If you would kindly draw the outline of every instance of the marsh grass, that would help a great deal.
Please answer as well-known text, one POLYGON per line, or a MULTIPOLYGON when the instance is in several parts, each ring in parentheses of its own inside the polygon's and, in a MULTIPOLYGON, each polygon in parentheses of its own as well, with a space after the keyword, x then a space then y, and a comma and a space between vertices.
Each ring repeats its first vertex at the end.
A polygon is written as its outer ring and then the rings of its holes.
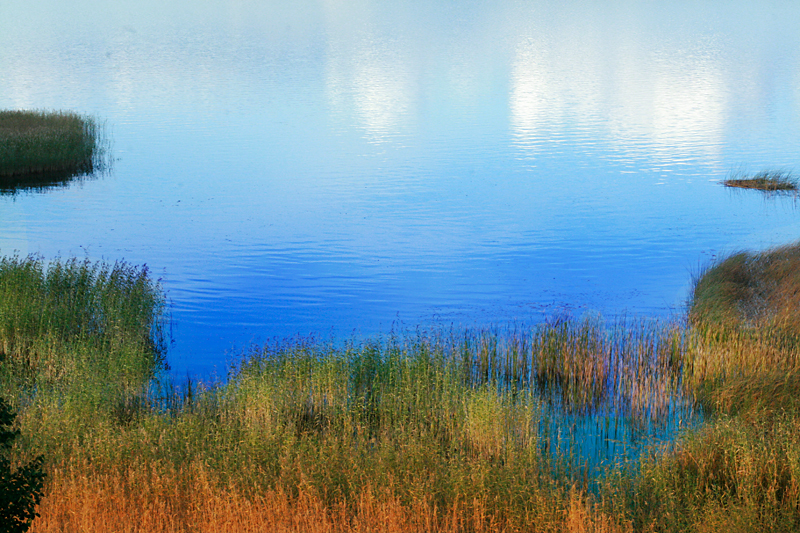
MULTIPOLYGON (((711 312, 700 288, 688 323, 664 324, 643 320, 560 319, 534 327, 414 330, 363 341, 335 342, 304 338, 267 344, 242 354, 224 383, 173 383, 163 369, 163 297, 146 270, 123 264, 9 258, 0 263, 0 338, 4 356, 0 394, 13 398, 22 435, 18 457, 45 455, 48 482, 33 531, 391 531, 395 532, 606 531, 791 531, 800 526, 800 428, 797 421, 798 376, 795 344, 775 332, 760 333, 746 321, 724 323, 711 312), (580 446, 600 447, 619 438, 638 450, 615 463, 588 460, 580 446), (696 396, 709 414, 701 428, 687 422, 675 441, 674 428, 693 416, 696 396), (647 445, 659 433, 665 442, 647 445)), ((715 277, 712 268, 698 282, 698 287, 715 277)), ((741 307, 734 297, 725 299, 735 310, 741 307)))
POLYGON ((800 336, 800 253, 800 244, 795 243, 757 253, 739 252, 711 266, 698 278, 692 295, 690 318, 696 326, 711 325, 714 330, 747 332, 761 338, 769 338, 769 343, 778 347, 794 348, 800 336))
MULTIPOLYGON (((672 360, 680 344, 653 326, 642 326, 638 333, 607 327, 598 320, 563 320, 531 329, 414 331, 366 341, 338 343, 304 339, 266 345, 243 354, 225 383, 175 385, 162 371, 163 295, 146 270, 127 265, 12 257, 0 262, 0 344, 4 356, 0 393, 13 396, 23 437, 18 454, 44 454, 49 481, 34 531, 103 530, 111 524, 125 524, 132 531, 213 531, 221 528, 350 531, 527 531, 533 523, 541 530, 561 531, 567 519, 573 524, 623 531, 628 518, 608 516, 589 496, 589 466, 561 453, 548 432, 562 412, 583 415, 614 412, 622 418, 658 417, 662 411, 623 407, 648 403, 646 396, 679 393, 679 369, 672 360), (670 373, 670 379, 655 379, 661 371, 670 373)), ((582 436, 566 429, 567 439, 579 440, 582 436)))
POLYGON ((637 476, 620 476, 607 485, 606 502, 618 502, 605 507, 608 513, 622 501, 635 528, 663 531, 797 531, 800 527, 800 354, 797 339, 798 278, 795 272, 798 259, 797 244, 757 253, 737 253, 711 266, 696 281, 690 305, 684 362, 684 385, 705 408, 709 416, 702 427, 683 436, 668 448, 644 456, 637 476))
POLYGON ((13 191, 25 186, 26 180, 32 180, 32 186, 41 187, 64 181, 78 175, 86 175, 107 165, 107 143, 101 126, 94 118, 71 112, 27 111, 5 111, 0 111, 0 190, 13 191))
POLYGON ((749 177, 742 175, 735 175, 722 181, 724 186, 729 187, 749 189, 754 189, 769 192, 790 192, 797 191, 797 181, 789 172, 781 171, 764 171, 749 177))
POLYGON ((780 414, 767 425, 743 418, 720 415, 716 420, 685 436, 665 451, 645 458, 636 476, 618 478, 610 483, 605 499, 607 513, 614 515, 622 513, 630 517, 636 531, 697 531, 720 532, 772 531, 781 532, 796 531, 798 527, 798 493, 800 474, 798 459, 798 418, 794 415, 780 414))
POLYGON ((107 387, 134 387, 153 376, 157 369, 164 366, 163 296, 158 286, 151 281, 147 269, 134 267, 123 262, 111 264, 74 260, 45 262, 37 257, 20 258, 15 256, 0 259, 0 357, 3 363, 0 369, 0 386, 9 391, 52 389, 54 393, 93 385, 107 387))
POLYGON ((244 355, 225 383, 210 387, 188 383, 179 388, 167 382, 153 383, 130 396, 118 395, 119 404, 80 428, 65 406, 44 397, 28 407, 25 422, 38 437, 29 444, 51 458, 51 480, 36 531, 56 531, 65 521, 77 528, 92 524, 127 523, 133 530, 212 531, 222 528, 346 531, 495 531, 564 530, 565 524, 597 531, 624 531, 627 518, 607 515, 587 496, 587 469, 576 468, 570 458, 551 453, 541 431, 558 417, 558 408, 583 413, 617 405, 609 400, 616 390, 604 375, 590 376, 591 366, 578 361, 605 352, 610 359, 658 359, 654 353, 618 355, 625 342, 608 343, 594 321, 537 330, 514 338, 495 331, 437 331, 341 345, 303 339, 260 347, 244 355), (571 387, 567 393, 549 387, 546 394, 536 391, 545 373, 555 372, 571 387), (578 381, 607 380, 591 395, 575 395, 578 381), (147 524, 129 518, 149 508, 147 524), (546 361, 546 372, 535 371, 539 361, 546 361), (556 350, 572 350, 570 357, 560 357, 556 350))
POLYGON ((72 468, 57 470, 62 483, 54 488, 40 510, 41 517, 32 530, 37 532, 94 531, 144 533, 202 532, 351 533, 510 532, 535 531, 539 532, 594 533, 631 532, 632 527, 597 509, 577 491, 567 492, 559 501, 530 501, 532 509, 525 522, 517 525, 505 523, 493 517, 489 504, 485 501, 461 502, 444 514, 431 494, 421 494, 410 504, 402 501, 390 491, 380 491, 367 487, 356 496, 351 505, 343 501, 330 505, 308 487, 295 491, 276 487, 254 491, 220 483, 218 473, 200 463, 190 463, 181 468, 132 468, 116 472, 97 471, 91 464, 79 464, 72 468), (542 507, 550 508, 550 513, 542 514, 542 507))
POLYGON ((58 531, 66 521, 73 528, 112 523, 132 524, 130 531, 213 531, 225 524, 249 530, 284 528, 288 531, 528 531, 533 523, 540 530, 561 531, 567 517, 575 524, 604 524, 605 530, 623 530, 624 523, 594 508, 575 468, 544 450, 539 429, 550 410, 529 385, 531 377, 504 371, 508 362, 521 360, 519 352, 506 349, 491 332, 468 333, 452 331, 393 337, 379 341, 336 345, 305 339, 266 346, 246 353, 225 384, 209 387, 189 383, 178 389, 167 382, 151 383, 132 404, 135 417, 110 409, 79 429, 68 408, 44 397, 28 407, 25 423, 37 437, 28 443, 51 459, 51 480, 35 531, 58 531), (149 508, 147 521, 129 520, 149 508))

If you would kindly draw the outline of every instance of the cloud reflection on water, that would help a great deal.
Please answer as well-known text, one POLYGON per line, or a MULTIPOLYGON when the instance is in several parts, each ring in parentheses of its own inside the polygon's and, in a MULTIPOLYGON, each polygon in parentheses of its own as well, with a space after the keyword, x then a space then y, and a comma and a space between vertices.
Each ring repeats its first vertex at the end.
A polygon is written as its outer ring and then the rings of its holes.
POLYGON ((739 165, 796 167, 800 120, 800 48, 792 22, 800 15, 800 4, 707 2, 470 1, 300 0, 293 2, 208 0, 189 10, 176 1, 10 2, 0 7, 0 63, 10 66, 0 81, 0 107, 74 108, 108 121, 118 162, 112 176, 54 192, 0 200, 0 242, 45 255, 88 255, 148 264, 164 276, 174 305, 184 366, 203 365, 234 344, 268 336, 331 330, 374 332, 397 318, 422 323, 434 316, 463 322, 528 317, 550 304, 660 312, 680 304, 691 269, 708 253, 745 242, 762 243, 781 224, 790 235, 798 223, 790 211, 774 213, 745 197, 732 201, 708 183, 739 165))

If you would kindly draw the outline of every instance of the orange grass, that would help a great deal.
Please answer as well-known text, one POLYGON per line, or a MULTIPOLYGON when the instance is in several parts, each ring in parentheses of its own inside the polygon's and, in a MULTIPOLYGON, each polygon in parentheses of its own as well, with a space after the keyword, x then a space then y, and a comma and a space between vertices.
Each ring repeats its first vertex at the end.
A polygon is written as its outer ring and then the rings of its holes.
POLYGON ((60 466, 51 471, 46 495, 39 508, 40 517, 35 520, 31 532, 135 533, 300 532, 306 533, 383 532, 389 533, 470 532, 623 532, 632 531, 630 525, 618 523, 606 514, 592 507, 584 493, 574 489, 549 503, 549 513, 542 515, 539 508, 527 516, 503 520, 494 519, 485 501, 458 502, 447 509, 438 509, 431 495, 421 495, 406 505, 389 489, 377 491, 367 486, 351 503, 341 502, 326 506, 312 488, 303 488, 295 495, 281 488, 257 491, 220 483, 218 475, 198 461, 177 469, 162 463, 139 463, 122 470, 100 470, 85 462, 60 466))

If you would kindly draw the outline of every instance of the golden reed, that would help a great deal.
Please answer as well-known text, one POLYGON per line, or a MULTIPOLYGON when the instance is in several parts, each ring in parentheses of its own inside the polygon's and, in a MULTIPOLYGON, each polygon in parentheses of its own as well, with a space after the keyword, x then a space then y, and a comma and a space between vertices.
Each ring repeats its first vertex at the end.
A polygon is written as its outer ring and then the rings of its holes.
POLYGON ((507 517, 503 520, 493 518, 482 501, 459 502, 447 509, 439 509, 429 494, 406 503, 387 491, 378 493, 367 487, 350 504, 342 503, 327 506, 309 487, 292 496, 280 487, 261 491, 218 484, 218 476, 198 461, 180 469, 161 463, 132 465, 125 470, 100 471, 85 462, 55 468, 51 471, 46 494, 38 510, 40 514, 30 531, 34 533, 78 532, 87 533, 246 533, 254 532, 287 533, 412 533, 453 532, 496 533, 504 532, 617 533, 632 531, 632 527, 620 525, 607 515, 591 507, 584 493, 573 489, 563 501, 541 502, 549 509, 532 509, 529 516, 507 517))

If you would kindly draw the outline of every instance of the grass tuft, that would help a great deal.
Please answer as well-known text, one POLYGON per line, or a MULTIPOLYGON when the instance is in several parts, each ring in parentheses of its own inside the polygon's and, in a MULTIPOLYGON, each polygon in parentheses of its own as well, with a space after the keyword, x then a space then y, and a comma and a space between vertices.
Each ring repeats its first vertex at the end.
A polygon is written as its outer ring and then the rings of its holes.
POLYGON ((779 334, 785 342, 794 343, 800 336, 800 242, 756 253, 741 252, 732 255, 710 267, 696 282, 690 305, 690 318, 696 324, 718 324, 740 330, 744 329, 754 332, 779 334))
POLYGON ((727 179, 722 182, 724 186, 738 188, 753 189, 770 192, 788 192, 797 190, 797 181, 790 173, 782 171, 765 171, 756 174, 750 177, 738 176, 733 176, 727 179))
POLYGON ((33 255, 23 259, 15 256, 0 258, 0 357, 4 361, 0 371, 0 382, 9 387, 16 386, 59 389, 75 385, 104 382, 108 384, 132 386, 146 382, 164 366, 165 343, 162 316, 164 301, 160 288, 150 280, 148 270, 119 262, 112 264, 75 260, 58 260, 47 263, 33 255))

